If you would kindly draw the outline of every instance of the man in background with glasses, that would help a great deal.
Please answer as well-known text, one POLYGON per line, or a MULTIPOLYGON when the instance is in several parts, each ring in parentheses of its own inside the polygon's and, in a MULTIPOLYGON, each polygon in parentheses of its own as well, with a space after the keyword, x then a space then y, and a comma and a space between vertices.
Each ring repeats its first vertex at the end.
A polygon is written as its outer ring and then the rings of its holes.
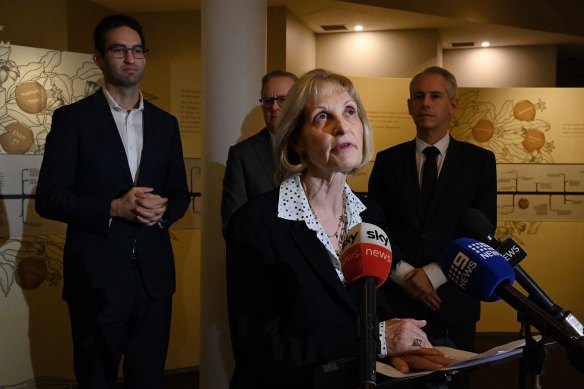
POLYGON ((250 198, 277 188, 279 184, 274 181, 275 168, 274 155, 275 130, 280 109, 290 89, 297 80, 297 76, 289 72, 277 70, 270 72, 263 76, 260 101, 266 126, 258 133, 230 148, 223 182, 223 188, 221 210, 223 235, 225 235, 229 219, 238 208, 247 202, 250 198))
POLYGON ((168 227, 184 215, 189 202, 178 122, 175 117, 144 100, 140 87, 146 63, 146 48, 142 28, 136 20, 127 16, 115 15, 103 18, 94 31, 94 62, 103 71, 104 87, 92 95, 55 111, 46 144, 36 195, 36 209, 41 216, 68 224, 64 255, 64 277, 63 298, 68 303, 73 341, 75 374, 80 388, 116 388, 119 366, 122 360, 126 388, 162 389, 166 355, 169 341, 172 300, 175 284, 174 262, 168 227))

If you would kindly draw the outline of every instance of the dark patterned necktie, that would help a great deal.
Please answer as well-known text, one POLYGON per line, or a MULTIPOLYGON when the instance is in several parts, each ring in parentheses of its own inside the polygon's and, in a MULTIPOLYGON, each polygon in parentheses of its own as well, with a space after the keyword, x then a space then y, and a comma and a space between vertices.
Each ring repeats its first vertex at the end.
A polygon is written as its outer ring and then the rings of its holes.
POLYGON ((437 180, 438 172, 436 160, 436 156, 439 154, 439 150, 433 146, 429 146, 422 151, 426 157, 423 167, 422 176, 421 191, 421 195, 424 212, 427 212, 437 180))

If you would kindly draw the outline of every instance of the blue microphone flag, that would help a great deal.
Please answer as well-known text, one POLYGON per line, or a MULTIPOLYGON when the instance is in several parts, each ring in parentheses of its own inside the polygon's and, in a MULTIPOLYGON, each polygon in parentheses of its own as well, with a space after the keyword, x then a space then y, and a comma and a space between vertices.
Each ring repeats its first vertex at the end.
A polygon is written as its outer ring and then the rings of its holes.
POLYGON ((449 244, 443 252, 441 258, 438 262, 447 278, 468 294, 482 301, 491 302, 501 300, 495 293, 495 288, 506 281, 511 285, 515 280, 515 274, 513 269, 504 257, 490 246, 474 239, 460 238, 449 244))

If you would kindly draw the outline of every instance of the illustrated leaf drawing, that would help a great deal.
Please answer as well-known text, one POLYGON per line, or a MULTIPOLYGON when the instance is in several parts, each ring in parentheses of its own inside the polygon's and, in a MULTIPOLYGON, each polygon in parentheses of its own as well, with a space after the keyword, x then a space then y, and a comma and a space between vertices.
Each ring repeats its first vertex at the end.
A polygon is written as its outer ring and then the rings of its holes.
POLYGON ((55 68, 59 66, 61 64, 62 60, 62 52, 60 51, 48 51, 46 54, 41 57, 40 62, 44 64, 45 71, 49 73, 53 72, 55 68))

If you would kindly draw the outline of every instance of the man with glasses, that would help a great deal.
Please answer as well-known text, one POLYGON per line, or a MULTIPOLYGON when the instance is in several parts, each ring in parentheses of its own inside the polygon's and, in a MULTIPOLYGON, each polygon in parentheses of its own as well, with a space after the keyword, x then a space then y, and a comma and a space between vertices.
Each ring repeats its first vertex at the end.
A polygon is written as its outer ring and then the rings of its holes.
POLYGON ((120 14, 103 18, 94 31, 94 62, 103 71, 104 87, 95 94, 53 112, 51 131, 48 135, 36 195, 36 209, 41 216, 68 224, 64 255, 64 277, 63 298, 68 303, 73 341, 75 374, 80 388, 116 388, 119 366, 122 360, 126 388, 161 389, 169 340, 172 300, 175 284, 173 256, 168 227, 185 214, 189 201, 179 128, 175 117, 145 101, 139 87, 146 63, 146 46, 141 26, 135 19, 120 14))
POLYGON ((224 176, 221 209, 223 234, 225 235, 229 219, 234 212, 251 198, 274 189, 279 186, 274 179, 275 168, 274 155, 275 131, 279 112, 288 92, 297 80, 297 76, 289 72, 277 70, 270 72, 263 76, 260 101, 266 126, 258 133, 234 146, 230 147, 224 176))

